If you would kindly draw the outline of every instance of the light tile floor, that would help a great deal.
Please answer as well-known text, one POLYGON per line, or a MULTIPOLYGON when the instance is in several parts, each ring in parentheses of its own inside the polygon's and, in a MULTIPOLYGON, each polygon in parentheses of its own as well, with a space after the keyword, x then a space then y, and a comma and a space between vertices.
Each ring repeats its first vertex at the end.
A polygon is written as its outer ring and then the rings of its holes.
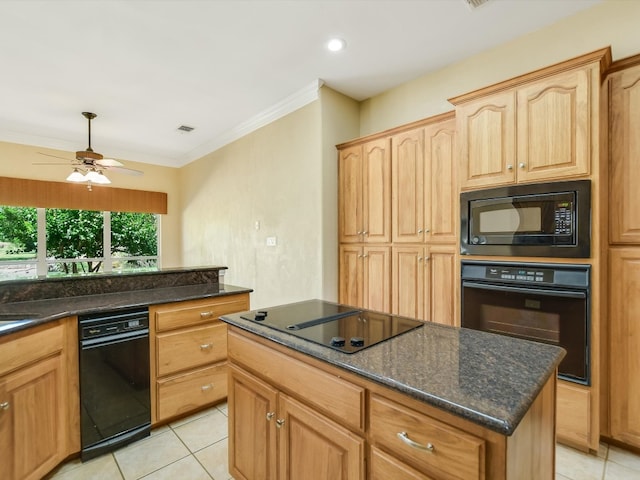
MULTIPOLYGON (((48 480, 161 480, 168 479, 201 480, 228 480, 232 478, 228 472, 227 455, 227 404, 222 404, 157 429, 153 430, 150 437, 85 463, 74 460, 63 465, 49 476, 48 480)), ((601 444, 597 455, 589 455, 559 444, 556 449, 556 480, 640 480, 640 457, 617 447, 601 444)))

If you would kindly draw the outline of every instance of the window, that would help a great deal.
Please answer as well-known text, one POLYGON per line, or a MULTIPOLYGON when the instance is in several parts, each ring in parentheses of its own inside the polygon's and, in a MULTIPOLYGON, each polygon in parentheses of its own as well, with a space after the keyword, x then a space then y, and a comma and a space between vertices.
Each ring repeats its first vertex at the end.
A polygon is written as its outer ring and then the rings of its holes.
POLYGON ((85 210, 30 208, 0 206, 0 280, 102 273, 102 272, 156 270, 159 266, 158 240, 159 220, 158 215, 150 213, 104 212, 85 210))

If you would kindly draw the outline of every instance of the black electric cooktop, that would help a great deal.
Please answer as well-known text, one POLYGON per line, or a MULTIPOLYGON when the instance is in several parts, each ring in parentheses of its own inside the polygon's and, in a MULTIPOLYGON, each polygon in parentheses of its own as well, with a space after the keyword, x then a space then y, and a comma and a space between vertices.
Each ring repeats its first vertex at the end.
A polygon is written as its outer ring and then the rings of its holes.
POLYGON ((255 322, 309 341, 346 353, 353 353, 424 325, 422 321, 363 310, 352 307, 319 300, 311 300, 297 303, 251 311, 241 315, 243 319, 255 322))

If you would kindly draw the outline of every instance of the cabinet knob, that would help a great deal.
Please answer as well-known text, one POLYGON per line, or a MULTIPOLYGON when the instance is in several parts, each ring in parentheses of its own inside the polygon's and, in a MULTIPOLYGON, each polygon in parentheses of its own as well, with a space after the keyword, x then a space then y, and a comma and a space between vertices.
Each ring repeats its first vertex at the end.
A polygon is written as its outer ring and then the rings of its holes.
POLYGON ((429 233, 430 231, 430 229, 425 229, 425 233, 429 233))
POLYGON ((361 235, 364 233, 361 231, 357 231, 357 235, 361 235))
POLYGON ((275 412, 268 412, 266 415, 266 417, 267 421, 271 421, 275 415, 275 412))
POLYGON ((4 410, 8 410, 10 406, 10 403, 8 402, 4 402, 0 403, 0 409, 4 410))
POLYGON ((435 448, 433 444, 429 442, 425 445, 419 443, 414 441, 409 438, 407 432, 397 432, 397 437, 408 446, 431 453, 435 453, 435 448))
POLYGON ((423 258, 420 256, 417 257, 418 262, 421 262, 423 258))
POLYGON ((507 166, 507 170, 513 170, 513 165, 509 164, 507 166))
POLYGON ((363 258, 367 258, 368 256, 368 254, 363 254, 362 256, 363 258))
POLYGON ((201 344, 200 347, 201 350, 211 349, 213 345, 214 344, 208 343, 210 344, 201 344))
POLYGON ((524 169, 526 165, 524 162, 523 162, 519 164, 519 168, 524 169))
POLYGON ((278 419, 277 418, 276 423, 277 428, 281 428, 284 424, 285 423, 285 419, 278 419))
POLYGON ((201 312, 200 315, 201 318, 209 318, 213 316, 213 313, 210 311, 206 311, 208 312, 201 312))
POLYGON ((202 385, 201 389, 203 392, 207 391, 213 388, 213 386, 212 384, 202 385))
POLYGON ((367 235, 368 233, 365 229, 362 233, 363 235, 367 235))
POLYGON ((423 231, 422 229, 418 229, 418 232, 416 233, 420 234, 424 232, 423 231))

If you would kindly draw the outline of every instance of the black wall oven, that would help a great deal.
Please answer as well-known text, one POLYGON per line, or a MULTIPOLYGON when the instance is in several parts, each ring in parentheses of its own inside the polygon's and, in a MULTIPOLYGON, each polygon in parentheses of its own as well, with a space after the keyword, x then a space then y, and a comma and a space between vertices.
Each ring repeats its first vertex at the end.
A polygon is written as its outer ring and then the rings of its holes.
POLYGON ((149 321, 147 308, 106 312, 79 316, 80 396, 81 420, 81 459, 85 461, 149 435, 150 427, 149 321))
POLYGON ((590 384, 590 265, 493 262, 476 261, 462 263, 462 295, 461 326, 555 345, 563 348, 568 352, 558 367, 558 378, 586 385, 590 384))

